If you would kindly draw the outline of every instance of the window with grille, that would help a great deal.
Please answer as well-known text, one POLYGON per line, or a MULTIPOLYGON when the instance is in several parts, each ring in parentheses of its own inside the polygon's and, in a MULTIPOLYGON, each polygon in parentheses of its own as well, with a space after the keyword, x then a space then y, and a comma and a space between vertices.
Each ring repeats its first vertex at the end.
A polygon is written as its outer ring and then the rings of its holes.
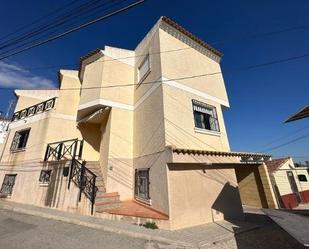
POLYGON ((216 109, 215 107, 195 100, 192 100, 195 126, 197 128, 207 130, 220 132, 219 126, 216 109))
POLYGON ((147 76, 150 71, 150 60, 149 55, 147 55, 142 62, 138 68, 138 82, 141 83, 147 76))
POLYGON ((149 183, 150 185, 149 178, 149 169, 136 169, 135 174, 135 196, 145 200, 149 200, 150 199, 149 188, 149 183))
POLYGON ((1 195, 11 195, 13 190, 13 187, 15 183, 16 175, 18 174, 6 174, 4 178, 0 192, 1 195))
POLYGON ((41 170, 39 181, 41 183, 45 184, 50 182, 51 174, 52 170, 41 170))
POLYGON ((25 148, 26 146, 30 131, 30 129, 24 129, 26 130, 16 131, 11 145, 11 151, 17 151, 25 148))

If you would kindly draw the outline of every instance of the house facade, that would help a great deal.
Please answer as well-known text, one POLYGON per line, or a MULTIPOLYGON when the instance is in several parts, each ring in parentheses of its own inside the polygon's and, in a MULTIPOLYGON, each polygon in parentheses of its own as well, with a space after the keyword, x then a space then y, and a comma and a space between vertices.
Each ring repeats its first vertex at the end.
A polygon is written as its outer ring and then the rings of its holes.
POLYGON ((10 121, 10 119, 3 117, 0 116, 0 157, 1 159, 2 152, 5 144, 6 138, 8 132, 8 128, 10 121))
POLYGON ((59 74, 59 88, 55 90, 16 90, 17 104, 0 167, 1 196, 10 200, 85 214, 92 214, 114 219, 153 220, 162 228, 177 229, 225 219, 243 219, 242 205, 261 207, 277 207, 275 197, 265 163, 271 156, 253 153, 231 152, 222 112, 230 107, 220 66, 221 53, 207 44, 173 21, 162 16, 133 51, 108 46, 91 52, 81 58, 79 70, 61 70, 59 74))
POLYGON ((292 157, 287 158, 276 159, 266 162, 270 177, 276 196, 279 207, 291 209, 305 203, 309 203, 309 167, 295 167, 292 157))

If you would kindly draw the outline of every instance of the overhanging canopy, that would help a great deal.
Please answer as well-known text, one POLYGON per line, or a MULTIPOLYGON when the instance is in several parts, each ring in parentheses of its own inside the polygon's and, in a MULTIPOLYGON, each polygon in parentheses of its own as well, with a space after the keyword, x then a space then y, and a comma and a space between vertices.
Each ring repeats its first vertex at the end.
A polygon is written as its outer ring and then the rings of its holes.
POLYGON ((102 108, 90 114, 83 118, 79 121, 78 120, 78 125, 85 123, 100 124, 104 120, 106 115, 107 115, 108 111, 111 108, 109 107, 104 107, 106 108, 102 108))
POLYGON ((308 118, 309 116, 309 106, 307 106, 305 107, 298 112, 293 115, 286 120, 285 123, 301 119, 306 118, 308 118))

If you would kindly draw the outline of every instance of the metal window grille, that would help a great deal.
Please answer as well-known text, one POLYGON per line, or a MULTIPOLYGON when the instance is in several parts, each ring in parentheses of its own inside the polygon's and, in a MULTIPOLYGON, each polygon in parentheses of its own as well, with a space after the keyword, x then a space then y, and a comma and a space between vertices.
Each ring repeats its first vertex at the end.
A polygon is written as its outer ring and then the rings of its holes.
POLYGON ((25 148, 27 143, 30 131, 30 129, 25 129, 27 130, 16 131, 16 132, 13 139, 11 146, 11 151, 14 151, 19 150, 25 148))
POLYGON ((149 169, 136 169, 135 174, 135 195, 138 197, 143 199, 148 200, 150 199, 149 188, 150 181, 149 180, 149 169))
POLYGON ((195 123, 195 127, 197 128, 215 131, 220 131, 219 126, 218 118, 217 116, 216 107, 196 100, 192 100, 194 119, 195 123))
POLYGON ((49 183, 51 178, 51 174, 52 170, 41 170, 39 181, 41 183, 49 183))
POLYGON ((4 178, 0 192, 3 195, 11 195, 13 190, 13 187, 15 183, 16 175, 18 174, 6 174, 4 178))

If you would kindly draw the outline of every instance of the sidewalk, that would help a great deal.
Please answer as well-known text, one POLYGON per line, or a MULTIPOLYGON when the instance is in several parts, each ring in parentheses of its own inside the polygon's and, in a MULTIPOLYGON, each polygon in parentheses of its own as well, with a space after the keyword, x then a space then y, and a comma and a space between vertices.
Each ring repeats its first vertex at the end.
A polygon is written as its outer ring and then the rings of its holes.
POLYGON ((175 231, 170 231, 158 229, 153 230, 124 222, 107 220, 100 218, 88 216, 84 216, 72 213, 65 212, 54 209, 33 206, 24 204, 16 203, 10 201, 0 200, 0 208, 13 211, 45 218, 53 219, 84 226, 96 229, 100 229, 105 231, 117 233, 132 237, 161 242, 176 246, 179 248, 196 248, 207 247, 221 241, 233 238, 235 234, 241 233, 258 228, 258 226, 254 224, 245 222, 234 222, 222 221, 175 231))
POLYGON ((275 222, 288 233, 298 241, 298 242, 307 247, 309 247, 309 218, 302 215, 293 214, 292 212, 288 211, 283 211, 271 209, 264 209, 263 211, 275 222))

